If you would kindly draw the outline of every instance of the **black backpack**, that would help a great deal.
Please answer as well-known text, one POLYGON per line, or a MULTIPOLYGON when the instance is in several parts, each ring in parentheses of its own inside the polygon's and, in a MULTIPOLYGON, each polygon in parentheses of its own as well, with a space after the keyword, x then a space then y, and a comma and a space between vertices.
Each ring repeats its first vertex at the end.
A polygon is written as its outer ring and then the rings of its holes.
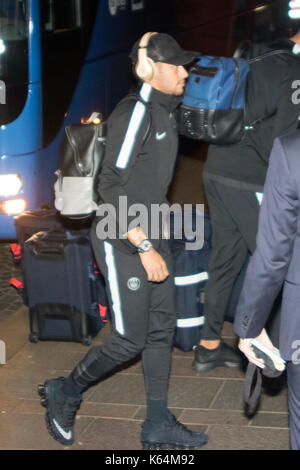
MULTIPOLYGON (((93 114, 87 123, 73 124, 66 126, 65 131, 60 147, 60 152, 59 167, 55 174, 55 181, 54 185, 55 193, 55 208, 64 216, 71 218, 87 218, 93 216, 97 209, 99 204, 99 195, 97 189, 97 183, 105 154, 107 130, 107 122, 100 120, 97 113, 93 114)), ((148 103, 144 102, 137 94, 129 94, 124 100, 134 99, 145 104, 149 112, 149 124, 143 139, 143 146, 149 136, 151 128, 151 115, 148 103)))

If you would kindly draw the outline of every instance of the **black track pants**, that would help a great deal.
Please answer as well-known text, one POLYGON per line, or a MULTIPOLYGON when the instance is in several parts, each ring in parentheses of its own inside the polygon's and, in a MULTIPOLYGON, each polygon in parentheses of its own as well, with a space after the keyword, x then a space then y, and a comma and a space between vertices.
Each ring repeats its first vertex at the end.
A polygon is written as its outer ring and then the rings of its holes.
POLYGON ((93 230, 92 235, 92 243, 98 265, 105 278, 112 316, 112 334, 105 343, 90 350, 85 357, 77 366, 72 374, 75 382, 84 387, 95 381, 118 365, 128 361, 142 352, 142 358, 147 398, 156 400, 167 399, 173 337, 176 323, 176 314, 174 300, 173 259, 166 239, 161 241, 161 249, 158 250, 167 264, 170 275, 163 283, 148 282, 146 273, 141 263, 139 255, 128 255, 114 248, 112 244, 98 239, 93 230))
POLYGON ((234 283, 242 268, 250 251, 252 255, 256 245, 256 237, 258 226, 259 204, 254 192, 235 188, 211 180, 206 177, 204 179, 206 195, 209 207, 212 224, 212 252, 209 267, 209 278, 205 290, 205 304, 204 308, 205 322, 202 332, 202 338, 208 340, 220 339, 227 305, 234 283))

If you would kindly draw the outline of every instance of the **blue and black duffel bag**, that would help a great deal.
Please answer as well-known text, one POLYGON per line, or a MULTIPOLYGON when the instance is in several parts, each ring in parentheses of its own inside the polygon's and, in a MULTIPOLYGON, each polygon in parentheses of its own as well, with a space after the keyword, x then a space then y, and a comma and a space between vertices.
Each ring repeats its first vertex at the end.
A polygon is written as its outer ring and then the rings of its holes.
POLYGON ((208 56, 202 56, 191 69, 180 111, 180 132, 183 136, 212 143, 223 144, 231 144, 240 141, 244 133, 244 117, 246 81, 249 70, 249 62, 242 58, 231 58, 208 56))
POLYGON ((248 122, 249 106, 247 102, 247 80, 251 63, 258 62, 273 55, 284 54, 291 54, 291 50, 279 49, 277 50, 269 50, 258 56, 248 59, 241 57, 230 58, 213 56, 201 56, 190 71, 179 115, 179 130, 181 135, 190 138, 216 144, 227 145, 239 142, 247 131, 251 131, 259 124, 265 120, 273 117, 274 113, 267 114, 252 122, 248 122))

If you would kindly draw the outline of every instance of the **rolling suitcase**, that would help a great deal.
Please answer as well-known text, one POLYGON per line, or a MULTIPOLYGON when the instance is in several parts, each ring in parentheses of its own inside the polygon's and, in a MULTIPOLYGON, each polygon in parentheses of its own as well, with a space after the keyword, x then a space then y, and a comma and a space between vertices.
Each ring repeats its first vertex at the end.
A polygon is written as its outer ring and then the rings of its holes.
POLYGON ((96 335, 105 324, 107 320, 107 302, 103 278, 96 267, 89 238, 89 230, 68 231, 60 229, 59 231, 40 232, 35 234, 24 243, 24 250, 22 262, 22 268, 30 320, 30 342, 36 342, 43 340, 66 341, 81 342, 86 345, 91 344, 91 337, 96 335))

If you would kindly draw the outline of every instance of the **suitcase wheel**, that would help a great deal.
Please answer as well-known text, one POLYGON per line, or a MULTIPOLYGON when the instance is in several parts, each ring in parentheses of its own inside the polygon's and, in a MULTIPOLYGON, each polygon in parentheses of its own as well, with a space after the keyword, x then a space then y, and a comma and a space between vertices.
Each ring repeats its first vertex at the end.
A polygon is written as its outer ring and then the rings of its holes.
POLYGON ((92 340, 90 335, 86 335, 88 336, 84 336, 82 340, 82 344, 86 346, 90 346, 92 344, 92 340))
POLYGON ((32 343, 38 343, 39 339, 38 335, 35 333, 31 333, 29 336, 29 341, 32 343))

